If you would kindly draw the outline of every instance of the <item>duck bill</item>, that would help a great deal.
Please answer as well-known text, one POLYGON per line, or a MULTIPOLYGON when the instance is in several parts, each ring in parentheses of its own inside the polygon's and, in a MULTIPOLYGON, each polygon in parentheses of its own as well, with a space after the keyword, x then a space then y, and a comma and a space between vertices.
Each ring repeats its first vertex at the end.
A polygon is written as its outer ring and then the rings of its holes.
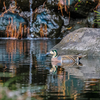
POLYGON ((50 54, 50 52, 48 52, 47 51, 46 56, 50 54))

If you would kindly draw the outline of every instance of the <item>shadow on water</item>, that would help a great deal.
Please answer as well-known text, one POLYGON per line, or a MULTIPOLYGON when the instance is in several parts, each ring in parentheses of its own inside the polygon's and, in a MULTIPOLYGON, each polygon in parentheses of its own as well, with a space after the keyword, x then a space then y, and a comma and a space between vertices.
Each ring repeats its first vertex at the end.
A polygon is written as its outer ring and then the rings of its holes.
MULTIPOLYGON (((100 86, 99 88, 100 82, 100 58, 87 58, 81 59, 80 64, 72 63, 69 64, 67 63, 58 64, 50 61, 51 57, 51 56, 46 57, 46 55, 45 55, 53 46, 57 44, 60 40, 55 40, 49 39, 47 40, 40 39, 36 40, 0 40, 0 85, 1 87, 5 86, 9 88, 9 92, 14 91, 17 91, 19 94, 19 96, 22 96, 22 100, 26 100, 26 98, 30 98, 30 100, 35 100, 33 99, 40 100, 52 100, 50 99, 57 100, 94 100, 95 97, 97 99, 95 100, 99 100, 100 96, 100 86)), ((15 98, 14 96, 14 100, 17 100, 15 98)), ((11 94, 16 93, 14 92, 11 94)), ((6 97, 9 98, 9 97, 10 96, 6 97)), ((1 94, 1 89, 0 92, 1 94)))

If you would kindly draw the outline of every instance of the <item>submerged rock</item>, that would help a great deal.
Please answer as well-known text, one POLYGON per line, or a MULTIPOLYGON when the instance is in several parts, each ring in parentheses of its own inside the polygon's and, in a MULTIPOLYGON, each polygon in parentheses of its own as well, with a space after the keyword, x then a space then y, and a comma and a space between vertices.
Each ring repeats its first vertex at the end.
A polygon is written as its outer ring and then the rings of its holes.
POLYGON ((100 29, 98 28, 81 28, 79 29, 78 29, 70 33, 63 38, 60 43, 59 43, 54 47, 51 49, 56 49, 58 52, 58 54, 81 54, 79 53, 84 54, 88 56, 100 56, 100 35, 99 33, 100 29))

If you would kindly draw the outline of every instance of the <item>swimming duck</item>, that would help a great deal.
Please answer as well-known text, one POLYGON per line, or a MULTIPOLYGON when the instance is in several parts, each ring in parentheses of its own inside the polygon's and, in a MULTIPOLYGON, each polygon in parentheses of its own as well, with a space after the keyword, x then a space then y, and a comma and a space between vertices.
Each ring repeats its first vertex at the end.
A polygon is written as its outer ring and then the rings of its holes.
POLYGON ((47 54, 52 54, 53 55, 51 59, 52 62, 63 63, 73 63, 74 62, 79 63, 79 62, 81 58, 87 56, 85 55, 64 55, 58 56, 57 50, 53 50, 51 51, 48 53, 46 54, 49 55, 47 54))

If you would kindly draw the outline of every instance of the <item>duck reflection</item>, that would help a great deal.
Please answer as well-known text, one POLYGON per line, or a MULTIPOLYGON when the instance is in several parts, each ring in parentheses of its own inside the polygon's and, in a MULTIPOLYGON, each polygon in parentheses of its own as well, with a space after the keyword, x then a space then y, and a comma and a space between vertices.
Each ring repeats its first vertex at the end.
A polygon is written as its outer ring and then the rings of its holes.
POLYGON ((73 62, 65 63, 67 62, 63 63, 52 61, 51 64, 52 64, 52 68, 50 69, 50 73, 52 73, 56 72, 57 68, 57 66, 62 66, 63 68, 66 67, 66 68, 69 67, 73 67, 73 66, 77 68, 77 70, 80 66, 84 65, 80 62, 77 63, 73 62))

